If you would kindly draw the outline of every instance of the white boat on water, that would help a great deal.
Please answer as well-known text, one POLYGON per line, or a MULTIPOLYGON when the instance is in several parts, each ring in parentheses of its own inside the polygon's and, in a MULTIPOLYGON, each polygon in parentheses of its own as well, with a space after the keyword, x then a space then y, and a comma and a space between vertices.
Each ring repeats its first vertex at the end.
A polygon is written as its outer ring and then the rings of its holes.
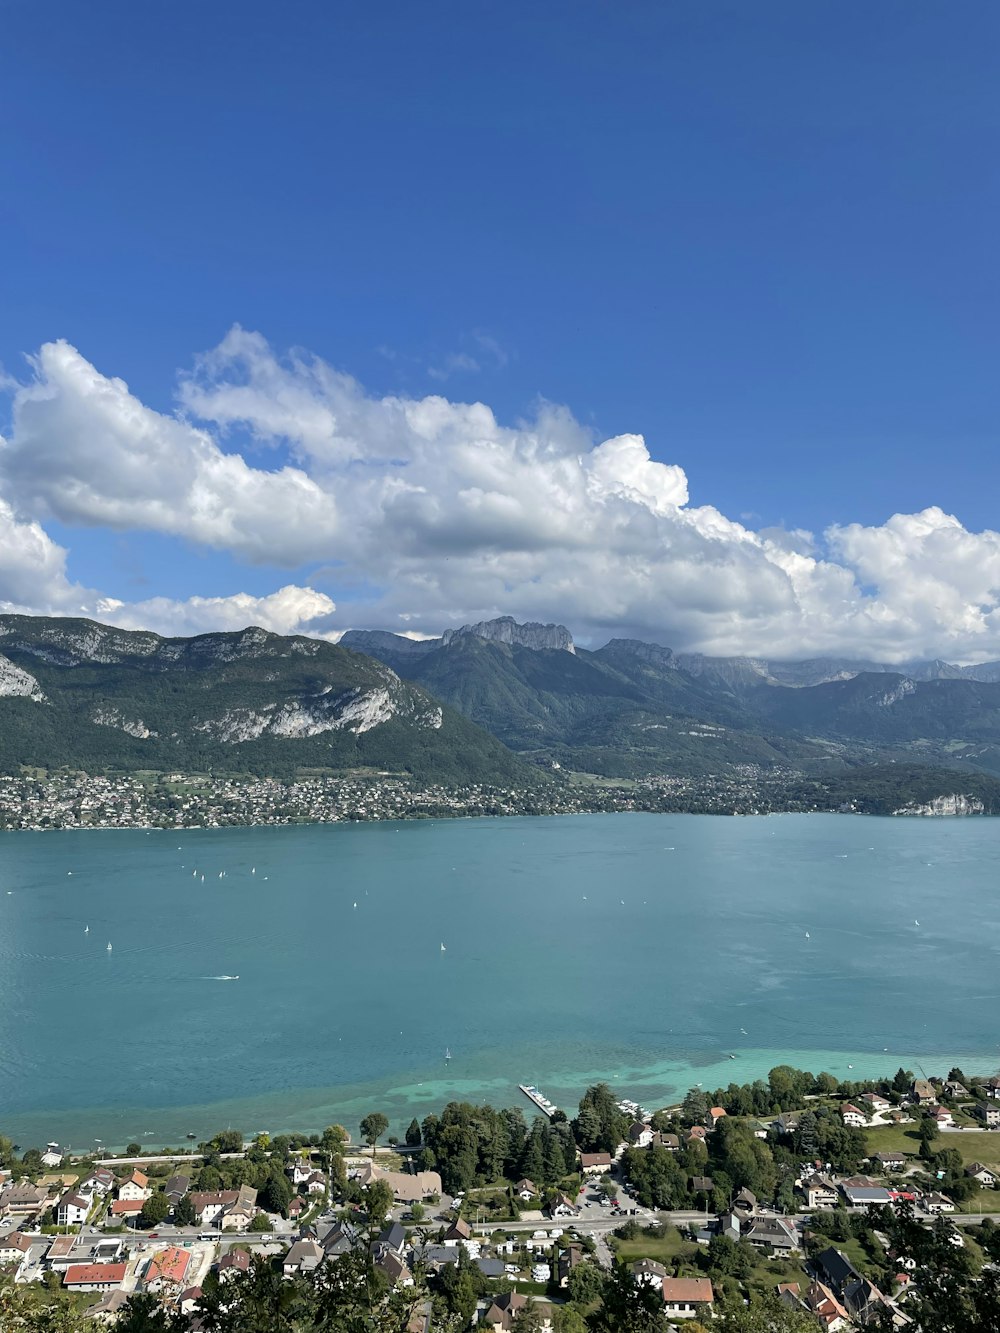
POLYGON ((109 941, 106 946, 106 951, 110 952, 111 950, 112 952, 112 943, 109 941))
POLYGON ((451 1055, 450 1048, 446 1048, 445 1057, 444 1057, 446 1061, 450 1061, 452 1057, 451 1055))

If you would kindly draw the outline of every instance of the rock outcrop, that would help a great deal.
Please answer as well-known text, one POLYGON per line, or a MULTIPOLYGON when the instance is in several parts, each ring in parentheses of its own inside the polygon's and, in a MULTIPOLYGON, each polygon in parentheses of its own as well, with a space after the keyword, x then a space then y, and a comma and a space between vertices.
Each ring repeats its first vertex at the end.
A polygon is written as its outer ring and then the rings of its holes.
POLYGON ((445 631, 441 640, 442 646, 446 646, 456 638, 465 635, 473 635, 488 641, 511 645, 515 645, 537 650, 547 649, 562 650, 575 654, 575 648, 569 630, 564 626, 556 624, 543 624, 535 622, 518 623, 513 617, 505 616, 475 624, 465 625, 458 629, 445 631))

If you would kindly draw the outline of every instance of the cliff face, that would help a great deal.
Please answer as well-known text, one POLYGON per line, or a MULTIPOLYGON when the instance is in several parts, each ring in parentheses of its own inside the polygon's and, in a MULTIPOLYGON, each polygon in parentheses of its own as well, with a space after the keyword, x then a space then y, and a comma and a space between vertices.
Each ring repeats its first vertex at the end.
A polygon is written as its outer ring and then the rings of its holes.
POLYGON ((896 816, 939 817, 981 815, 985 814, 985 808, 982 800, 962 794, 953 793, 948 795, 941 795, 927 802, 919 804, 910 804, 892 812, 896 816))
POLYGON ((432 780, 507 781, 527 772, 505 748, 380 661, 319 639, 279 636, 255 626, 235 633, 210 633, 191 638, 166 638, 81 620, 0 615, 0 772, 16 771, 24 763, 46 768, 61 767, 283 773, 301 766, 333 771, 358 768, 411 772, 432 780))
POLYGON ((442 646, 446 646, 457 637, 464 635, 473 635, 488 641, 534 649, 553 649, 576 653, 571 635, 566 627, 556 624, 542 624, 535 622, 520 624, 511 617, 500 617, 495 619, 464 626, 459 629, 445 631, 441 640, 442 646))

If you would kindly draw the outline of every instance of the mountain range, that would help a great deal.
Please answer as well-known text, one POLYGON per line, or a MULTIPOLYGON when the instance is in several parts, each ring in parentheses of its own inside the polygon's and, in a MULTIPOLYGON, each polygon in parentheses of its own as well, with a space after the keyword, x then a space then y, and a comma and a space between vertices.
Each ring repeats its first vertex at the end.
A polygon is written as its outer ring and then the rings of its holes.
POLYGON ((506 617, 453 631, 441 638, 417 641, 384 632, 348 631, 340 643, 373 656, 460 711, 527 758, 611 776, 639 776, 651 773, 709 774, 722 766, 752 763, 828 772, 832 762, 904 761, 971 767, 1000 774, 1000 662, 964 668, 935 660, 899 665, 829 658, 790 662, 744 657, 711 657, 635 640, 615 639, 593 652, 578 647, 564 626, 520 625, 506 617))
POLYGON ((419 641, 380 631, 348 631, 338 644, 302 636, 285 637, 257 628, 180 639, 117 629, 86 620, 0 615, 0 772, 56 767, 207 771, 290 776, 301 772, 392 771, 434 781, 532 784, 561 769, 617 778, 722 775, 753 766, 825 780, 865 764, 959 768, 1000 776, 1000 669, 995 663, 968 669, 930 661, 901 667, 836 659, 787 662, 674 653, 668 646, 616 638, 595 651, 580 648, 563 625, 520 624, 506 616, 419 641))
POLYGON ((305 769, 323 772, 368 769, 411 773, 418 778, 454 782, 523 782, 526 766, 497 740, 376 660, 322 640, 281 636, 256 628, 183 639, 117 629, 86 620, 0 615, 0 771, 16 772, 26 767, 54 768, 213 771, 290 776, 305 769))

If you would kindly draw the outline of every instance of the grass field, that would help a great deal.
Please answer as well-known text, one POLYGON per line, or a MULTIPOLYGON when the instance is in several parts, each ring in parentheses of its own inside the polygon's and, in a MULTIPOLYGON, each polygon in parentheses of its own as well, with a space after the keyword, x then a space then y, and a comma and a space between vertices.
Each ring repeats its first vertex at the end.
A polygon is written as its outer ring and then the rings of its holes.
MULTIPOLYGON (((704 1276, 706 1271, 698 1265, 698 1257, 706 1252, 698 1243, 686 1240, 675 1228, 670 1228, 664 1238, 641 1235, 632 1240, 619 1240, 616 1249, 616 1255, 628 1264, 643 1257, 658 1261, 671 1271, 679 1258, 679 1276, 704 1276)), ((809 1280, 801 1264, 801 1257, 773 1261, 762 1256, 760 1261, 745 1281, 745 1285, 761 1291, 773 1292, 779 1282, 795 1282, 805 1287, 809 1280)))
MULTIPOLYGON (((954 1148, 960 1152, 964 1163, 968 1164, 976 1160, 1000 1170, 1000 1132, 983 1131, 941 1132, 935 1142, 935 1149, 954 1148)), ((869 1128, 865 1131, 870 1152, 899 1151, 906 1153, 916 1159, 919 1151, 919 1139, 914 1125, 901 1125, 869 1128)))

